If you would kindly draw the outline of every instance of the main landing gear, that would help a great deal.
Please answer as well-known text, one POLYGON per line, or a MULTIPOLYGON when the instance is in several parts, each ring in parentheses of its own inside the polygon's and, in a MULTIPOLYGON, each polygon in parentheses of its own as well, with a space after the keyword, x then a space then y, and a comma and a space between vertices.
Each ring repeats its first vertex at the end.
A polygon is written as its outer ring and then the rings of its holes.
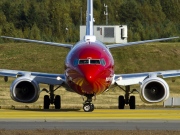
POLYGON ((86 95, 87 99, 83 105, 83 108, 85 112, 92 112, 94 109, 94 104, 90 103, 92 102, 92 97, 95 95, 86 95))
POLYGON ((135 96, 131 96, 129 95, 135 91, 136 91, 138 90, 134 90, 130 91, 130 86, 126 86, 125 89, 125 90, 120 87, 121 89, 125 91, 125 96, 120 95, 118 101, 118 109, 124 109, 126 103, 126 105, 129 105, 130 109, 135 109, 136 107, 135 100, 135 96))
POLYGON ((44 109, 49 109, 50 104, 54 104, 55 105, 55 109, 60 109, 61 107, 61 99, 60 95, 55 95, 54 93, 60 86, 55 89, 54 90, 54 86, 53 85, 49 85, 49 90, 45 89, 41 90, 43 91, 47 91, 45 92, 49 93, 49 95, 45 95, 44 98, 44 109))

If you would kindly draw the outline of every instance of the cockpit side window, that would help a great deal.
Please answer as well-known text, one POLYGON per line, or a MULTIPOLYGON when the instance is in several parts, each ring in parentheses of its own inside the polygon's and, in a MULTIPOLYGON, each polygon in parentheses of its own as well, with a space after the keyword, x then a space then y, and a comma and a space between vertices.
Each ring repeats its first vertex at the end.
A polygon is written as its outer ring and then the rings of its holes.
POLYGON ((103 59, 100 60, 101 64, 101 65, 105 66, 106 64, 105 60, 103 59))
POLYGON ((75 59, 74 62, 74 66, 77 66, 78 64, 78 59, 75 59))

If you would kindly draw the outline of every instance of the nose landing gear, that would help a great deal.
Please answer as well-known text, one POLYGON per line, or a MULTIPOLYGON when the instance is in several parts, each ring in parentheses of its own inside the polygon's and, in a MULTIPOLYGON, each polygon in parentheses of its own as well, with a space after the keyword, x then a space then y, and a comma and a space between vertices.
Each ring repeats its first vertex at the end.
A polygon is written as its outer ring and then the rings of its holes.
POLYGON ((95 95, 86 95, 87 99, 83 105, 83 108, 85 112, 92 112, 94 109, 94 104, 90 102, 92 102, 92 97, 95 95))
POLYGON ((91 103, 84 103, 83 108, 85 112, 92 112, 94 109, 94 105, 91 103))

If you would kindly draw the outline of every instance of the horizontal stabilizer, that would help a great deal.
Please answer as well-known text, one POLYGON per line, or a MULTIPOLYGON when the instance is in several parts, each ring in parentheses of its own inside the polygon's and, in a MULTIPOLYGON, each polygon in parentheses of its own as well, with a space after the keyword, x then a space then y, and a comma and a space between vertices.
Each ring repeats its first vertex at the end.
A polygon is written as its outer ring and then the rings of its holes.
POLYGON ((176 39, 180 37, 171 37, 169 38, 165 38, 157 39, 149 40, 141 41, 131 42, 119 44, 115 44, 107 45, 106 44, 107 48, 114 48, 128 46, 142 44, 154 42, 157 42, 162 41, 176 39))
POLYGON ((0 36, 2 38, 10 39, 20 41, 30 42, 33 43, 44 44, 54 46, 63 47, 67 48, 71 48, 74 46, 70 44, 57 43, 53 42, 49 42, 36 40, 27 39, 21 38, 17 38, 5 36, 0 36))

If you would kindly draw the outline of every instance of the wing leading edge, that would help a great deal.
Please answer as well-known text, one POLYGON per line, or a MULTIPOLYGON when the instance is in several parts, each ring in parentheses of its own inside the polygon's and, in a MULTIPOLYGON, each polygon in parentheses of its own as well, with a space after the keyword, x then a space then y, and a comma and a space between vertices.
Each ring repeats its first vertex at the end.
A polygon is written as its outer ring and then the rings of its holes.
POLYGON ((36 72, 22 71, 14 70, 0 69, 0 76, 7 77, 11 77, 15 78, 20 77, 24 77, 29 78, 36 81, 38 83, 46 84, 55 85, 60 85, 65 82, 65 75, 63 74, 56 74, 46 73, 36 72))
POLYGON ((166 78, 179 77, 180 75, 180 70, 171 70, 167 71, 162 71, 150 72, 140 73, 124 74, 116 74, 114 75, 114 79, 113 83, 115 83, 120 86, 125 86, 137 84, 141 84, 141 82, 142 82, 148 77, 159 77, 166 78))

